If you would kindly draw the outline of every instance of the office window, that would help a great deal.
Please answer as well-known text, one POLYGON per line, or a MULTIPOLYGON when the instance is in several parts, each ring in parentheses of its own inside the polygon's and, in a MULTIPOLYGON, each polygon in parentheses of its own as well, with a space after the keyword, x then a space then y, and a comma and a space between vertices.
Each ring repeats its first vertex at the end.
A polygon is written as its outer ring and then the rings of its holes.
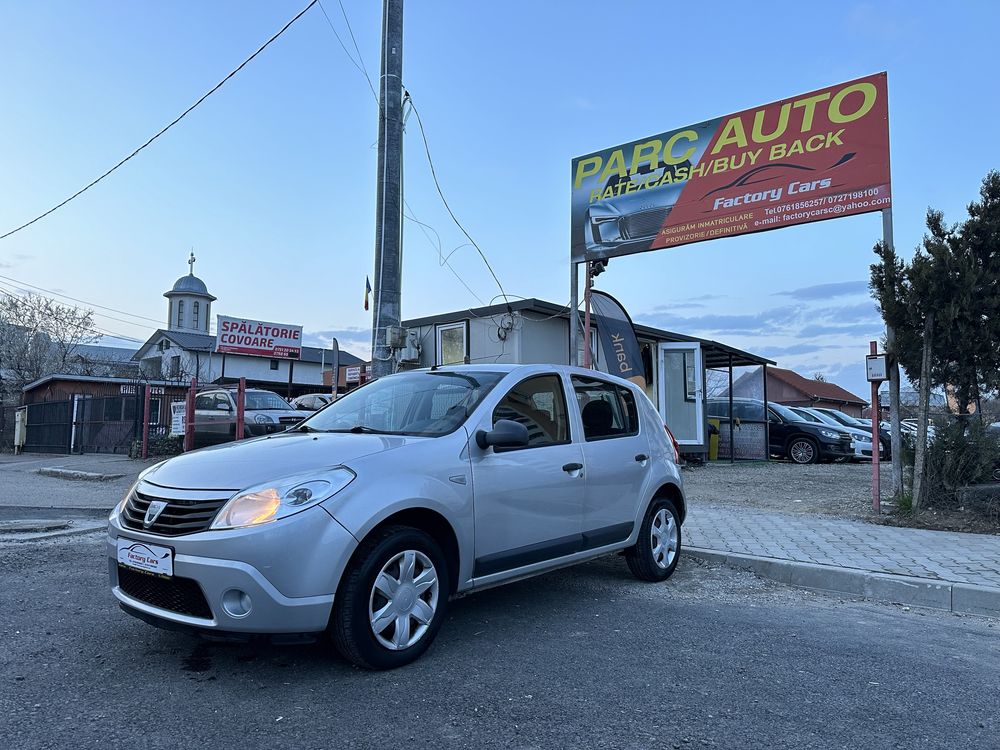
POLYGON ((271 359, 270 362, 270 368, 273 372, 274 371, 278 370, 279 364, 277 359, 271 359))
POLYGON ((468 355, 468 331, 467 324, 465 321, 457 323, 436 326, 437 354, 437 360, 436 364, 441 365, 464 363, 468 355))

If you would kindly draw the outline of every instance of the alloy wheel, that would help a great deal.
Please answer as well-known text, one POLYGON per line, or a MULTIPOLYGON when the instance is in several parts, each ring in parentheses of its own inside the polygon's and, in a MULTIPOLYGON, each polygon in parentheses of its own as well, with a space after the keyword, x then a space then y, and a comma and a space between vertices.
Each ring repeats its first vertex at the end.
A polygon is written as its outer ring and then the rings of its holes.
POLYGON ((393 556, 382 568, 375 580, 369 599, 369 617, 372 630, 379 643, 387 649, 398 651, 411 647, 425 635, 437 609, 439 593, 439 579, 436 569, 428 556, 417 550, 406 550, 393 556))
POLYGON ((812 445, 807 441, 801 440, 792 444, 790 451, 792 460, 798 463, 810 463, 814 456, 815 450, 812 445))
POLYGON ((667 569, 672 564, 679 545, 678 528, 675 518, 667 509, 661 508, 656 514, 651 525, 651 543, 653 560, 660 569, 667 569))

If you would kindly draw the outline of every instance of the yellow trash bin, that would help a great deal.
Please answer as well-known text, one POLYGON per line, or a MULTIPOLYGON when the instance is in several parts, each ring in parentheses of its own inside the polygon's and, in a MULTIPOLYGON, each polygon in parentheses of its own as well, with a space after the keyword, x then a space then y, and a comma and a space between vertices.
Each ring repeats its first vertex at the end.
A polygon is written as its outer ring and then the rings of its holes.
POLYGON ((710 430, 709 443, 709 460, 718 460, 719 438, 719 433, 721 422, 721 420, 717 418, 709 418, 708 423, 716 429, 710 430))

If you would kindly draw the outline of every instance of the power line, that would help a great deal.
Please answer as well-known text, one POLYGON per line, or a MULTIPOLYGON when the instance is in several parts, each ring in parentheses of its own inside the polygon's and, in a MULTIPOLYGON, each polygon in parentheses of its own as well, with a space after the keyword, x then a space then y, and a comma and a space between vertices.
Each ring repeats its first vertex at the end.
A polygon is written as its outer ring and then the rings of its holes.
POLYGON ((158 325, 163 321, 160 319, 156 319, 101 305, 47 289, 0 274, 0 278, 19 285, 29 287, 47 294, 78 302, 78 303, 129 316, 135 318, 154 323, 158 325))
POLYGON ((505 302, 509 306, 509 300, 503 286, 482 249, 461 223, 447 202, 437 176, 421 116, 409 92, 404 89, 405 99, 409 100, 410 105, 417 118, 418 125, 435 187, 442 202, 453 221, 466 237, 479 254, 500 290, 505 302))
MULTIPOLYGON (((111 336, 139 343, 145 343, 145 341, 123 334, 107 331, 93 324, 94 330, 103 335, 111 336)), ((0 283, 0 293, 14 299, 24 299, 24 294, 19 294, 17 289, 0 283)), ((100 317, 106 317, 119 322, 130 323, 134 325, 143 325, 141 324, 103 315, 100 317)), ((99 313, 95 313, 91 312, 96 315, 100 315, 99 313)))
POLYGON ((106 178, 146 148, 180 121, 232 78, 281 35, 313 6, 317 4, 318 0, 313 0, 295 16, 242 63, 177 117, 131 153, 97 178, 63 201, 31 220, 12 230, 0 236, 0 241, 26 228, 64 206, 106 178))
MULTIPOLYGON (((358 71, 362 73, 366 79, 377 104, 379 104, 378 95, 366 68, 358 46, 355 39, 354 44, 358 52, 358 60, 351 54, 326 11, 321 0, 318 1, 319 6, 331 30, 350 61, 358 71)), ((350 33, 353 41, 354 37, 349 21, 341 3, 341 8, 350 33)))
MULTIPOLYGON (((342 0, 338 0, 341 10, 359 60, 361 66, 361 70, 369 84, 372 91, 375 95, 375 89, 371 78, 364 63, 364 60, 355 36, 349 19, 344 6, 342 0)), ((378 100, 377 93, 376 100, 378 100)))
MULTIPOLYGON (((459 249, 466 246, 465 244, 456 247, 448 256, 444 256, 440 235, 432 226, 417 219, 410 207, 404 199, 404 206, 409 215, 404 211, 404 218, 416 223, 421 229, 428 241, 436 245, 439 262, 439 266, 446 266, 467 291, 481 304, 486 305, 482 300, 471 288, 449 262, 450 257, 459 249), (427 229, 432 231, 437 237, 436 243, 427 233, 427 229)), ((357 54, 357 59, 350 53, 320 0, 319 4, 327 23, 347 57, 355 68, 359 70, 366 79, 381 113, 381 106, 374 85, 365 65, 364 60, 342 1, 338 1, 353 44, 357 54)), ((502 292, 503 288, 481 250, 458 222, 444 198, 439 185, 438 192, 451 214, 452 218, 470 240, 467 244, 476 247, 502 292)), ((434 170, 430 157, 428 148, 428 159, 431 165, 432 174, 434 170)), ((423 136, 422 123, 420 123, 421 131, 423 136)), ((427 149, 426 136, 424 140, 427 149)), ((436 174, 434 176, 437 185, 436 174)), ((412 97, 410 103, 412 108, 412 97)))

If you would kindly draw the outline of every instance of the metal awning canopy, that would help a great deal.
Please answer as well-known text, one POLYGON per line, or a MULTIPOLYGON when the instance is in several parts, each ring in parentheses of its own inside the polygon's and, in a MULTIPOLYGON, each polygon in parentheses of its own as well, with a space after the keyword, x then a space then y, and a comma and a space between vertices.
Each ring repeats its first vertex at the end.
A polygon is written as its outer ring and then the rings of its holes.
MULTIPOLYGON (((637 337, 656 341, 675 342, 688 342, 701 344, 705 368, 722 368, 746 366, 775 365, 774 361, 715 341, 704 339, 643 325, 634 325, 637 337)), ((407 320, 402 323, 408 327, 414 327, 454 322, 471 316, 479 318, 501 315, 509 310, 507 304, 498 304, 485 307, 454 311, 449 313, 407 320)), ((547 317, 560 317, 569 320, 569 308, 534 298, 511 300, 510 310, 516 312, 537 313, 547 317)))

